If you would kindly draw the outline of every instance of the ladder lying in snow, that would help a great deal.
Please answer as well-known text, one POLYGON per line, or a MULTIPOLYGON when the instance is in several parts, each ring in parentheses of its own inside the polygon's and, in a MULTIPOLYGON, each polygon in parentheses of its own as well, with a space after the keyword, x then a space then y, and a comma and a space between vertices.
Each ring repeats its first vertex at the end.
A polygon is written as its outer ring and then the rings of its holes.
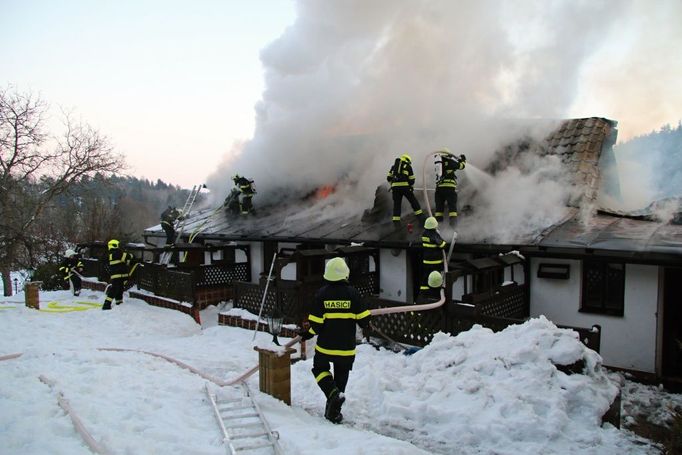
POLYGON ((278 442, 279 434, 270 428, 258 405, 253 398, 247 385, 241 382, 241 396, 219 396, 210 391, 208 383, 206 383, 206 391, 223 434, 223 441, 229 454, 234 455, 241 454, 245 452, 269 447, 274 455, 282 455, 282 450, 278 442))
MULTIPOLYGON (((180 239, 182 235, 190 212, 201 189, 205 188, 206 184, 201 184, 197 185, 194 185, 187 198, 181 212, 181 218, 176 229, 177 230, 176 239, 180 239)), ((160 264, 168 264, 172 256, 172 250, 161 254, 159 261, 160 264)))

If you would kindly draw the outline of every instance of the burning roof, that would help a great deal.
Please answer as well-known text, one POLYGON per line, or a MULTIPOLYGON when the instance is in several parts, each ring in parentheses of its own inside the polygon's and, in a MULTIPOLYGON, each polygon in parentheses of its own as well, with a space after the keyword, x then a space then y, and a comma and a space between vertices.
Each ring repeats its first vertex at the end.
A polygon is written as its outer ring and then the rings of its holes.
MULTIPOLYGON (((563 120, 542 140, 525 137, 499 151, 484 173, 472 165, 465 170, 460 181, 460 220, 457 227, 459 243, 474 245, 520 245, 617 250, 652 251, 682 255, 682 228, 641 220, 625 220, 608 214, 594 213, 586 225, 583 208, 596 202, 602 180, 609 177, 609 167, 613 159, 612 148, 616 135, 616 122, 601 118, 563 120), (509 209, 509 194, 523 190, 530 192, 520 200, 530 212, 518 214, 509 209), (566 185, 573 190, 552 196, 547 188, 565 189, 566 185), (550 217, 541 211, 543 203, 553 210, 550 217), (478 173, 487 177, 477 183, 473 177, 478 173), (513 182, 524 181, 523 187, 513 188, 513 182), (507 177, 512 184, 500 185, 507 177), (542 160, 542 166, 538 168, 536 160, 542 160)), ((332 182, 296 200, 279 200, 277 204, 261 207, 255 197, 256 214, 245 217, 235 217, 213 209, 198 211, 190 216, 184 229, 185 235, 196 233, 196 237, 220 240, 264 240, 347 244, 351 242, 393 247, 405 247, 418 240, 421 230, 420 222, 410 212, 403 209, 405 231, 411 224, 412 232, 395 232, 390 220, 391 200, 387 187, 378 181, 373 206, 365 207, 350 198, 353 182, 332 182)), ((145 235, 162 236, 159 226, 145 230, 145 235)), ((448 236, 447 228, 443 226, 444 236, 448 236)), ((417 190, 420 201, 423 193, 417 190)))

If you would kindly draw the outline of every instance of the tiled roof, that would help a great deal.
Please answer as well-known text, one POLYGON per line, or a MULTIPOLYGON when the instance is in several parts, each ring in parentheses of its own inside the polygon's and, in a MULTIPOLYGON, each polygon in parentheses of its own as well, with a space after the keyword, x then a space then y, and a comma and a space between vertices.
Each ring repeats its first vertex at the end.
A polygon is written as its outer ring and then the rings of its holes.
MULTIPOLYGON (((223 240, 264 240, 331 243, 361 243, 391 247, 405 247, 419 242, 422 226, 413 214, 403 215, 403 230, 396 232, 390 219, 391 204, 390 193, 381 185, 377 190, 373 207, 363 213, 339 218, 322 220, 300 215, 300 206, 292 202, 273 211, 266 210, 246 217, 229 215, 220 209, 203 209, 191 215, 184 228, 184 235, 223 240), (413 232, 407 233, 407 224, 412 224, 413 232)), ((579 221, 579 209, 566 207, 566 216, 556 225, 546 227, 540 232, 528 233, 526 237, 516 241, 515 246, 522 245, 555 248, 568 248, 660 253, 682 255, 682 226, 662 224, 650 221, 630 219, 604 214, 596 214, 587 227, 579 221)), ((541 144, 535 144, 541 153, 558 155, 574 177, 573 182, 583 190, 582 197, 594 202, 599 188, 599 164, 604 149, 610 154, 610 147, 615 139, 615 122, 601 118, 564 120, 541 144)), ((158 225, 146 230, 144 234, 161 237, 165 236, 158 225)), ((506 156, 506 162, 512 162, 515 156, 506 156)), ((466 244, 467 238, 459 238, 457 242, 466 244)))

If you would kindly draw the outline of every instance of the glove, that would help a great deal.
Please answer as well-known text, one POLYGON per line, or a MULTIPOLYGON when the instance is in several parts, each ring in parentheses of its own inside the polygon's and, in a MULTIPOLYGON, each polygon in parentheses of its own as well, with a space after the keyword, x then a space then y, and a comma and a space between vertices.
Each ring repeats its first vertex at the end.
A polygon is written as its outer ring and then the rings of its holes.
POLYGON ((462 161, 466 161, 466 156, 463 154, 461 154, 459 158, 461 162, 462 161))
POLYGON ((303 341, 311 339, 314 335, 307 330, 303 330, 302 328, 302 330, 298 332, 298 336, 300 336, 303 341))

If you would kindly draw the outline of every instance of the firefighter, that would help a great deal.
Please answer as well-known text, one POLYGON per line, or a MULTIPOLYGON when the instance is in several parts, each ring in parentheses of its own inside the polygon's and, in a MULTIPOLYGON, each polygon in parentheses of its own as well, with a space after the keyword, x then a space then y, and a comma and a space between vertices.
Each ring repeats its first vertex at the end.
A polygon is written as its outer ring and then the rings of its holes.
POLYGON ((341 407, 345 400, 344 393, 355 357, 356 337, 356 323, 366 331, 369 327, 370 313, 365 302, 357 290, 347 282, 350 271, 343 258, 335 257, 326 264, 324 275, 325 284, 316 292, 309 317, 310 328, 299 333, 302 339, 309 339, 316 335, 318 336, 313 363, 312 373, 318 385, 326 397, 325 418, 334 423, 342 422, 341 407), (334 370, 333 375, 329 364, 333 364, 334 370))
POLYGON ((443 251, 446 249, 447 244, 441 237, 437 231, 438 221, 433 217, 428 217, 424 224, 424 230, 421 237, 422 243, 422 252, 423 256, 422 261, 422 283, 420 287, 420 293, 429 290, 428 281, 429 274, 433 271, 442 272, 444 267, 443 251))
POLYGON ((435 270, 429 273, 427 280, 428 289, 420 292, 415 304, 423 304, 432 303, 440 300, 440 292, 442 288, 443 280, 443 276, 441 272, 435 270))
POLYGON ((400 227, 402 198, 405 197, 409 202, 415 214, 422 220, 424 216, 419 203, 414 194, 413 189, 415 178, 411 164, 411 156, 404 154, 397 158, 387 174, 387 179, 391 186, 393 201, 393 213, 392 220, 396 227, 400 227))
POLYGON ((181 219, 181 214, 179 210, 172 206, 168 206, 168 207, 161 215, 161 225, 166 234, 166 245, 170 245, 174 244, 175 238, 175 224, 177 220, 181 219))
POLYGON ((240 204, 240 211, 241 215, 247 215, 253 211, 252 199, 254 194, 256 193, 254 181, 245 177, 235 174, 233 177, 233 181, 235 185, 239 190, 241 196, 239 206, 240 204))
POLYGON ((119 240, 113 239, 108 242, 108 260, 110 280, 106 290, 106 298, 102 310, 111 310, 111 304, 113 300, 118 306, 123 300, 123 293, 125 284, 129 276, 129 269, 132 258, 131 254, 119 248, 119 240))
POLYGON ((80 275, 82 272, 84 266, 78 254, 72 249, 67 249, 64 255, 64 258, 60 264, 59 270, 63 273, 64 279, 67 283, 71 282, 73 294, 75 296, 79 296, 82 286, 82 281, 80 275))
POLYGON ((458 215, 457 208, 457 193, 456 191, 457 183, 455 171, 464 169, 466 164, 466 157, 462 153, 458 158, 451 154, 449 149, 445 148, 441 151, 440 160, 435 163, 441 165, 441 169, 440 176, 436 183, 435 200, 435 207, 436 205, 435 216, 436 220, 443 221, 445 212, 445 205, 447 202, 449 223, 452 227, 454 225, 458 215))

